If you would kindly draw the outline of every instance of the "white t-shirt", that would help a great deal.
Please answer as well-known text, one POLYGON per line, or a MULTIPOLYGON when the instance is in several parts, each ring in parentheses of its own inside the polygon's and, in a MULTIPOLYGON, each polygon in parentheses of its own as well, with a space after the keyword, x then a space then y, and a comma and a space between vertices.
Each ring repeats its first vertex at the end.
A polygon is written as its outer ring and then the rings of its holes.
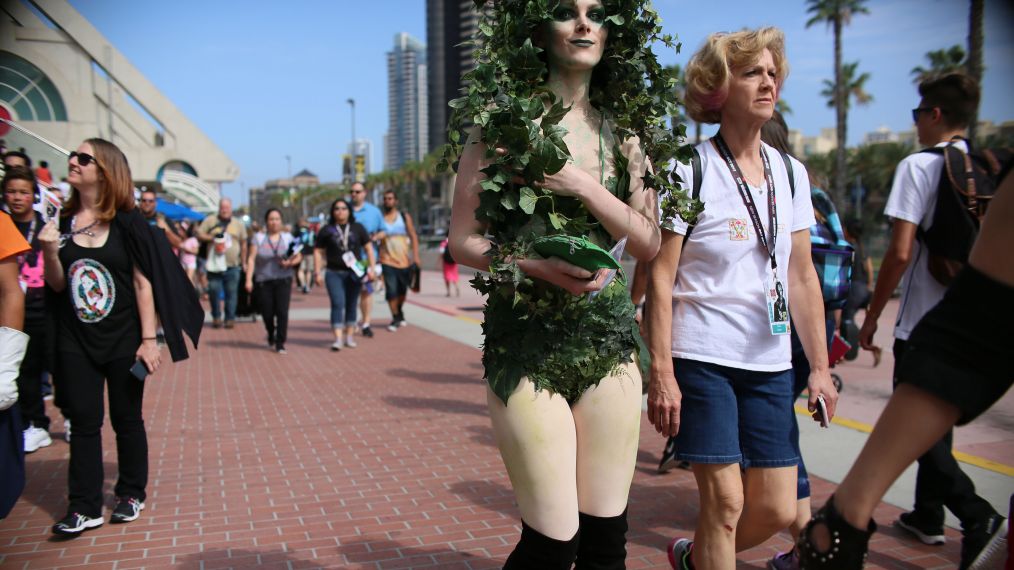
MULTIPOLYGON (((944 164, 944 157, 935 154, 919 152, 908 156, 900 162, 896 170, 891 191, 885 209, 885 215, 896 220, 903 220, 920 226, 925 230, 931 226, 934 213, 939 180, 944 164)), ((917 238, 913 244, 911 260, 902 278, 902 295, 894 335, 898 339, 906 341, 915 326, 929 310, 943 298, 946 288, 931 275, 928 268, 928 251, 917 238)), ((956 144, 962 151, 967 152, 967 145, 962 141, 956 144)), ((935 145, 941 147, 948 146, 946 142, 935 145)))
MULTIPOLYGON (((709 140, 696 146, 701 155, 703 179, 700 194, 704 209, 682 251, 673 291, 672 356, 754 371, 781 371, 791 368, 790 335, 771 335, 768 319, 765 290, 771 286, 773 276, 769 256, 758 240, 750 216, 727 166, 709 140)), ((788 272, 792 232, 807 231, 815 222, 810 196, 810 187, 805 167, 791 157, 795 182, 795 193, 793 198, 784 162, 778 152, 764 143, 776 189, 777 221, 779 228, 776 244, 777 275, 790 299, 788 272)), ((761 187, 750 187, 765 233, 770 241, 767 182, 761 187)), ((693 183, 692 167, 681 163, 676 169, 689 193, 693 183)), ((686 235, 687 224, 678 217, 662 222, 678 234, 686 235)))

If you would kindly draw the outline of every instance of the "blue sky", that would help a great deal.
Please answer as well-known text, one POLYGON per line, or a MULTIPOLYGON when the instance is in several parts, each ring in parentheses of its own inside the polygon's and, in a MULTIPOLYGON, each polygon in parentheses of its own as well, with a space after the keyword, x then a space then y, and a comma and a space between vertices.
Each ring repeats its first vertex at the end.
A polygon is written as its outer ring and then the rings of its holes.
MULTIPOLYGON (((397 32, 406 32, 425 42, 425 0, 295 0, 285 3, 256 0, 176 0, 169 2, 118 0, 70 0, 71 4, 238 164, 241 174, 236 182, 225 186, 227 196, 246 203, 246 190, 287 174, 286 154, 292 157, 293 173, 306 167, 326 181, 339 179, 339 156, 351 138, 349 97, 356 99, 356 137, 372 139, 374 168, 382 164, 382 137, 387 128, 386 55, 397 32)), ((918 101, 909 71, 924 62, 925 52, 966 43, 968 2, 964 0, 869 0, 870 14, 856 17, 844 35, 844 60, 860 60, 860 70, 872 73, 868 85, 875 101, 867 107, 853 107, 849 121, 849 144, 882 125, 898 131, 911 128, 909 111, 918 101)), ((774 24, 785 30, 791 72, 782 95, 795 112, 787 118, 790 126, 811 135, 834 124, 834 114, 819 95, 823 79, 832 77, 832 34, 823 24, 806 29, 805 0, 717 0, 713 1, 654 0, 667 32, 677 34, 683 43, 682 53, 659 52, 662 63, 684 63, 708 33, 774 24)), ((1014 118, 1014 10, 1006 0, 986 0, 986 72, 980 117, 998 122, 1014 118)))

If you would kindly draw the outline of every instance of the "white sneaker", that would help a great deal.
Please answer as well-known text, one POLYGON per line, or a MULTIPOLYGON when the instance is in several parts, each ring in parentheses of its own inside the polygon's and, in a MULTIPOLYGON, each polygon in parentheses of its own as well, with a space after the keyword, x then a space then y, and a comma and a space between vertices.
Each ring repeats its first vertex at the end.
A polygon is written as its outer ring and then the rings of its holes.
POLYGON ((343 343, 341 339, 337 340, 331 345, 330 350, 334 352, 338 352, 341 350, 343 343))
POLYGON ((345 346, 349 348, 355 348, 358 346, 353 337, 349 336, 348 336, 345 341, 345 346))
POLYGON ((66 442, 70 444, 71 434, 71 422, 69 419, 65 419, 63 423, 65 431, 64 432, 64 437, 66 442))
POLYGON ((38 427, 31 426, 23 431, 24 441, 24 453, 31 453, 37 451, 39 448, 48 446, 52 444, 52 440, 46 430, 38 427))

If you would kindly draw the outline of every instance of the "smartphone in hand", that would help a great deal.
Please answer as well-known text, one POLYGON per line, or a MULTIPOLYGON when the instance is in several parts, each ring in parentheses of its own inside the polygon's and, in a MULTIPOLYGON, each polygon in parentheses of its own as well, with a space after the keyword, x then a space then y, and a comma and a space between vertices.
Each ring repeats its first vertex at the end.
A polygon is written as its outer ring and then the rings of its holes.
POLYGON ((144 362, 138 359, 130 369, 130 373, 136 378, 141 381, 144 381, 149 373, 148 369, 144 362))
POLYGON ((817 409, 818 417, 820 424, 821 428, 828 428, 830 422, 826 406, 824 399, 822 395, 818 395, 817 402, 817 409))

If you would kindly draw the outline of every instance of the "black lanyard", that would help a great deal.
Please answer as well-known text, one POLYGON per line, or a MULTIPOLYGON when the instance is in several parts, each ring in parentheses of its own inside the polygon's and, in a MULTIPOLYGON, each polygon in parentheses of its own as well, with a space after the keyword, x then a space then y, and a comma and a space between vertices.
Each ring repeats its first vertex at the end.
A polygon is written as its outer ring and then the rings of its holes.
POLYGON ((17 256, 19 275, 26 264, 35 265, 37 258, 36 252, 32 243, 35 235, 38 217, 38 215, 33 212, 33 216, 27 234, 24 236, 26 241, 33 250, 17 256))
POLYGON ((283 234, 279 233, 276 243, 272 244, 269 234, 265 233, 265 239, 268 245, 271 247, 274 257, 280 257, 278 254, 278 249, 282 243, 282 235, 283 234))
POLYGON ((768 185, 768 202, 769 224, 771 235, 769 243, 753 198, 748 186, 730 150, 720 133, 717 133, 714 138, 718 151, 728 167, 736 184, 745 206, 749 213, 760 244, 764 248, 770 259, 772 269, 776 270, 777 266, 775 245, 777 238, 777 216, 776 195, 773 177, 769 161, 767 156, 762 147, 760 152, 763 163, 765 179, 768 185))
POLYGON ((350 230, 350 223, 347 223, 343 231, 341 227, 337 223, 334 224, 336 240, 336 243, 340 242, 342 245, 342 253, 348 251, 348 246, 350 230))

